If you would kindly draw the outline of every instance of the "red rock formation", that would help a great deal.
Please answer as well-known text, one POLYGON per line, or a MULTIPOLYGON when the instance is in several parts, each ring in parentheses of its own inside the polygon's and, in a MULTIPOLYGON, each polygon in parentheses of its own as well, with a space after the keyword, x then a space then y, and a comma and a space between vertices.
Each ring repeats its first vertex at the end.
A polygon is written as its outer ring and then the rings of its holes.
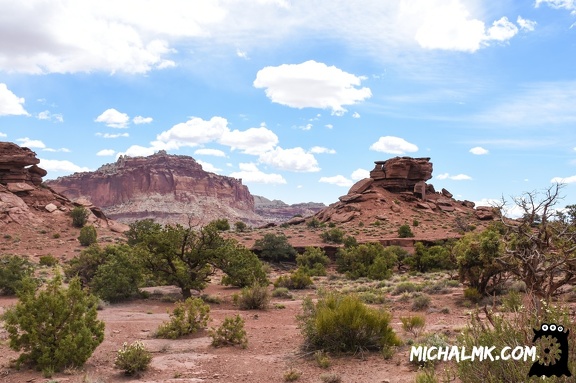
POLYGON ((216 218, 227 218, 231 220, 242 220, 252 224, 262 223, 262 219, 254 213, 254 200, 248 189, 240 180, 207 172, 191 156, 169 155, 163 150, 149 157, 134 157, 122 156, 114 163, 104 165, 95 171, 78 173, 47 182, 53 189, 72 199, 87 198, 95 205, 101 207, 107 216, 122 222, 131 222, 138 219, 151 218, 164 223, 175 223, 188 224, 189 218, 193 224, 204 224, 216 218))
POLYGON ((21 183, 27 183, 38 186, 42 183, 42 177, 48 173, 36 165, 41 161, 36 158, 36 153, 28 148, 19 146, 13 143, 7 142, 0 142, 0 184, 21 183))
POLYGON ((408 191, 413 193, 415 185, 420 182, 429 180, 432 176, 433 165, 429 162, 430 158, 396 157, 385 161, 375 161, 376 166, 370 173, 370 178, 375 180, 376 184, 389 191, 396 192, 408 191))

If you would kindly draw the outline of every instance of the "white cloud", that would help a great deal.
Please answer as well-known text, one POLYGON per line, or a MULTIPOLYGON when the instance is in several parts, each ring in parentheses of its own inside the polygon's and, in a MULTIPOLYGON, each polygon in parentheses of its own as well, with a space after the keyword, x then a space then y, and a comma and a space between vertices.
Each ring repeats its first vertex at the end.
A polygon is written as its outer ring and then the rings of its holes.
POLYGON ((323 147, 317 146, 315 146, 310 149, 310 153, 319 154, 334 154, 337 152, 333 149, 331 149, 323 147))
POLYGON ((298 126, 297 128, 305 131, 308 131, 312 129, 313 125, 309 123, 310 124, 307 124, 302 126, 298 126))
POLYGON ((282 149, 281 147, 277 147, 272 150, 262 154, 258 157, 260 162, 273 166, 279 169, 297 172, 316 172, 320 170, 316 158, 310 153, 308 153, 300 147, 288 149, 282 149))
POLYGON ((420 22, 415 35, 415 39, 421 47, 428 49, 436 49, 475 52, 483 46, 489 46, 491 41, 507 41, 517 34, 518 28, 504 16, 493 22, 491 27, 487 29, 483 21, 473 17, 469 9, 459 0, 445 2, 409 0, 405 2, 408 6, 403 7, 405 17, 411 16, 420 22))
POLYGON ((236 178, 241 179, 245 183, 253 183, 276 184, 286 184, 286 181, 281 175, 273 173, 265 173, 259 170, 254 163, 240 163, 239 165, 240 171, 231 173, 230 176, 236 178))
POLYGON ((29 113, 24 109, 23 105, 26 99, 18 97, 11 91, 10 91, 5 83, 0 83, 0 116, 11 115, 29 115, 29 113))
POLYGON ((7 134, 0 132, 0 138, 4 138, 7 137, 7 134))
POLYGON ((489 151, 482 147, 478 146, 470 149, 469 152, 475 155, 484 155, 489 153, 489 151))
POLYGON ((50 111, 46 110, 37 114, 37 118, 40 120, 55 120, 58 122, 63 122, 64 120, 62 114, 52 114, 50 111))
POLYGON ((257 88, 265 88, 265 92, 268 98, 273 102, 299 109, 308 107, 324 109, 331 109, 333 114, 340 115, 346 112, 345 105, 352 105, 371 97, 371 91, 368 87, 357 88, 361 83, 361 78, 352 74, 345 72, 338 68, 311 60, 300 64, 285 64, 275 67, 269 66, 262 69, 258 72, 253 84, 257 88))
POLYGON ((95 122, 100 122, 104 123, 108 126, 114 128, 126 128, 129 122, 129 115, 120 112, 113 108, 110 108, 105 111, 95 119, 95 122))
POLYGON ((354 118, 360 118, 361 116, 358 112, 354 112, 352 116, 354 118))
POLYGON ((194 117, 184 123, 179 123, 168 130, 161 133, 157 136, 157 141, 170 148, 177 148, 185 146, 192 147, 218 140, 227 132, 229 132, 227 119, 215 116, 207 121, 197 117, 194 117))
POLYGON ((104 149, 99 151, 95 154, 98 156, 112 156, 116 153, 115 150, 109 149, 104 149))
POLYGON ((153 154, 159 150, 159 149, 151 147, 145 147, 138 145, 132 145, 124 152, 117 153, 117 157, 121 155, 126 155, 131 157, 148 156, 152 155, 153 154))
POLYGON ((334 126, 331 124, 326 124, 325 127, 329 129, 333 129, 334 126))
POLYGON ((90 169, 86 167, 82 167, 75 164, 67 160, 54 160, 40 159, 40 163, 39 166, 44 169, 50 172, 50 171, 58 173, 69 173, 90 171, 90 169))
POLYGON ((518 15, 517 19, 517 23, 523 31, 534 31, 537 24, 537 22, 531 20, 525 19, 518 15))
POLYGON ((574 0, 536 0, 535 6, 539 8, 540 4, 545 4, 555 9, 565 9, 571 11, 573 14, 576 13, 576 1, 574 0))
POLYGON ((134 124, 148 124, 152 122, 154 118, 150 117, 137 116, 132 119, 134 124))
POLYGON ((215 149, 212 149, 204 148, 202 149, 198 149, 193 153, 196 155, 205 155, 219 157, 226 157, 226 155, 223 151, 215 149))
POLYGON ((257 155, 268 151, 274 148, 278 142, 278 136, 272 131, 266 128, 267 127, 263 124, 257 128, 250 128, 244 131, 235 130, 231 131, 227 131, 216 141, 223 145, 230 146, 232 150, 240 150, 246 154, 257 155))
POLYGON ((369 178, 369 174, 370 172, 368 170, 360 168, 359 168, 354 171, 353 171, 351 175, 351 179, 357 181, 365 178, 369 178))
POLYGON ((384 136, 379 138, 379 140, 370 146, 370 150, 387 153, 394 154, 403 154, 407 152, 414 152, 418 151, 418 147, 416 145, 412 144, 401 138, 393 136, 384 136))
POLYGON ((443 180, 447 179, 459 181, 464 180, 472 180, 472 177, 469 176, 464 174, 460 174, 452 176, 448 173, 443 173, 435 177, 438 179, 443 180))
POLYGON ((103 133, 97 132, 95 135, 100 137, 112 139, 122 137, 129 137, 129 133, 125 132, 126 133, 115 133, 117 134, 103 133))
POLYGON ((550 182, 553 183, 568 184, 572 183, 576 183, 576 175, 572 176, 566 177, 556 177, 552 178, 550 182))
POLYGON ((47 146, 40 140, 33 140, 27 137, 23 138, 20 138, 16 140, 19 144, 19 145, 23 147, 34 148, 44 149, 47 146))
POLYGON ((335 175, 337 176, 327 177, 321 177, 318 182, 331 184, 343 187, 349 187, 353 185, 353 181, 352 181, 341 175, 335 175))
POLYGON ((216 167, 212 164, 204 161, 198 160, 195 161, 200 164, 202 167, 204 171, 208 172, 217 173, 223 170, 216 167))
POLYGON ((65 148, 54 149, 52 148, 45 148, 41 150, 43 151, 52 152, 62 152, 69 153, 70 151, 69 149, 65 148))
POLYGON ((239 49, 237 49, 236 52, 237 57, 248 60, 248 55, 246 51, 243 51, 239 49))

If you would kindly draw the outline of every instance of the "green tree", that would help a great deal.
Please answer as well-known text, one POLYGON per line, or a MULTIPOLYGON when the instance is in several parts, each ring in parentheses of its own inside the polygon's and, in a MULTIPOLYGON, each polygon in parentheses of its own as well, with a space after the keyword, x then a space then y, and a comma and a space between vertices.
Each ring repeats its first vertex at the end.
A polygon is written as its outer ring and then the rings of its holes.
POLYGON ((229 240, 216 262, 217 267, 223 271, 226 275, 222 279, 222 284, 240 287, 250 286, 254 284, 267 285, 269 282, 262 263, 254 253, 245 247, 229 240))
POLYGON ((237 221, 235 224, 235 231, 238 232, 246 232, 247 230, 247 224, 241 221, 237 221))
POLYGON ((322 249, 317 247, 306 247, 304 253, 297 255, 296 259, 297 265, 307 273, 307 274, 321 276, 326 275, 326 266, 328 266, 330 262, 330 259, 322 249))
POLYGON ((323 241, 323 242, 330 243, 334 243, 339 244, 343 242, 345 233, 342 229, 336 228, 332 228, 330 229, 325 231, 320 235, 323 241))
POLYGON ((230 224, 228 220, 229 219, 223 218, 222 219, 218 219, 211 222, 211 224, 213 224, 217 230, 222 231, 226 231, 230 230, 230 224))
POLYGON ((33 275, 34 269, 33 264, 25 258, 14 255, 7 255, 0 257, 0 289, 3 294, 14 295, 24 279, 33 275))
POLYGON ((413 255, 406 258, 406 264, 410 266, 414 270, 421 272, 427 272, 433 270, 439 270, 452 269, 456 266, 452 260, 450 250, 440 245, 435 245, 428 248, 420 242, 415 243, 415 251, 413 255))
POLYGON ((115 246, 110 246, 104 251, 108 254, 105 262, 97 267, 95 275, 89 284, 93 292, 102 299, 109 302, 116 302, 132 298, 138 296, 139 292, 139 287, 142 282, 143 274, 137 259, 133 255, 131 249, 126 245, 119 245, 115 246))
POLYGON ((288 240, 284 234, 277 235, 272 233, 266 233, 263 238, 256 240, 254 247, 260 251, 260 257, 265 260, 276 262, 294 259, 297 253, 295 249, 289 244, 288 240))
POLYGON ((95 228, 91 225, 87 226, 85 226, 81 228, 79 237, 78 238, 79 241, 82 246, 89 246, 96 243, 97 241, 97 233, 95 228))
POLYGON ((344 273, 350 278, 355 279, 362 277, 366 277, 379 280, 391 277, 393 267, 397 261, 397 257, 394 251, 388 250, 379 243, 367 243, 352 247, 339 249, 336 262, 337 266, 337 272, 344 273))
POLYGON ((453 250, 456 258, 461 282, 466 283, 471 287, 475 288, 480 294, 487 295, 499 288, 501 284, 505 281, 505 272, 506 270, 498 260, 503 255, 504 245, 501 236, 494 228, 490 228, 480 233, 469 233, 462 237, 455 245, 453 250))
POLYGON ((37 291, 35 283, 28 279, 22 284, 22 288, 18 292, 18 303, 6 311, 3 317, 10 341, 10 348, 17 351, 23 351, 17 360, 18 364, 27 363, 47 373, 60 371, 67 367, 81 367, 104 339, 104 322, 97 320, 97 307, 98 299, 82 290, 80 282, 77 278, 71 280, 67 288, 62 285, 61 276, 57 276, 46 284, 45 288, 37 291))
POLYGON ((85 225, 90 214, 89 210, 81 206, 76 206, 70 213, 70 214, 72 218, 72 223, 74 227, 82 228, 85 225))
POLYGON ((401 238, 409 238, 414 237, 414 235, 409 225, 407 224, 403 224, 405 225, 400 226, 398 230, 398 237, 401 238))

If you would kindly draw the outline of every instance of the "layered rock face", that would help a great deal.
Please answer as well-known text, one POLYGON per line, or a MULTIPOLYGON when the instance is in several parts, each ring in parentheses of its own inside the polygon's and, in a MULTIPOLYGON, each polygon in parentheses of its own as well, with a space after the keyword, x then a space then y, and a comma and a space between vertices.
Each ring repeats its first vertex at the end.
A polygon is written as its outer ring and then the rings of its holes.
POLYGON ((430 158, 397 157, 384 161, 375 161, 375 167, 370 173, 370 178, 374 180, 377 184, 387 190, 394 192, 413 191, 416 185, 432 178, 433 167, 430 158))
POLYGON ((36 153, 28 148, 19 146, 13 143, 7 142, 0 142, 0 184, 5 184, 28 183, 37 186, 42 183, 42 177, 46 176, 47 172, 36 165, 41 161, 36 158, 36 153))
POLYGON ((290 205, 280 200, 270 200, 261 196, 254 196, 255 208, 256 213, 269 222, 282 222, 289 220, 295 216, 300 216, 304 217, 312 215, 327 207, 322 203, 317 203, 311 202, 294 204, 290 205))
POLYGON ((100 206, 106 215, 121 222, 129 223, 140 219, 151 218, 162 223, 205 224, 216 218, 227 218, 232 221, 241 220, 250 224, 259 224, 263 221, 254 213, 254 200, 247 187, 240 180, 206 172, 191 156, 169 155, 163 150, 149 157, 134 157, 122 156, 114 163, 105 165, 93 172, 82 172, 47 182, 53 189, 74 200, 81 198, 89 199, 94 205, 100 206))

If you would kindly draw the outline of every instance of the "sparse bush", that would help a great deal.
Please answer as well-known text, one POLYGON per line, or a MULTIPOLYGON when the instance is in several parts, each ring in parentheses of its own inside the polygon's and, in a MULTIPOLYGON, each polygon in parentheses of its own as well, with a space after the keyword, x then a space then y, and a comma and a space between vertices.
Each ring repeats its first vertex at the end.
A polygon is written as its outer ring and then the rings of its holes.
POLYGON ((414 237, 414 235, 409 225, 405 224, 398 228, 398 237, 401 238, 409 238, 414 237))
POLYGON ((343 241, 344 247, 348 248, 357 246, 358 244, 358 243, 355 237, 350 235, 347 235, 344 239, 343 241))
POLYGON ((272 292, 272 296, 278 298, 285 298, 290 299, 293 297, 288 288, 284 287, 276 287, 272 292))
POLYGON ((414 219, 412 225, 414 227, 418 227, 419 225, 419 221, 416 219, 414 219))
POLYGON ((70 213, 70 214, 72 218, 72 224, 74 227, 81 228, 85 225, 90 214, 89 210, 81 206, 76 206, 70 213))
POLYGON ((436 378, 434 369, 432 368, 426 368, 424 369, 423 369, 416 375, 414 383, 439 383, 438 379, 436 378))
POLYGON ((297 255, 296 260, 298 266, 303 269, 308 275, 313 276, 322 276, 326 275, 326 266, 329 266, 330 260, 322 249, 315 247, 307 247, 304 253, 297 255))
POLYGON ((416 338, 421 334, 425 327, 426 322, 424 317, 419 315, 414 315, 416 316, 400 317, 402 324, 403 330, 411 334, 416 338))
POLYGON ((89 246, 96 243, 97 241, 97 233, 95 228, 91 225, 87 226, 83 226, 80 231, 80 234, 78 238, 79 241, 82 246, 89 246))
POLYGON ((109 246, 102 250, 98 245, 92 245, 81 252, 79 256, 71 259, 68 264, 64 269, 65 276, 69 279, 78 276, 83 286, 87 286, 91 281, 96 273, 99 266, 105 263, 110 256, 112 250, 112 246, 109 246))
POLYGON ((294 260, 297 251, 288 243, 286 236, 282 234, 278 235, 270 233, 266 233, 264 237, 255 241, 254 247, 260 251, 260 258, 274 262, 294 260))
POLYGON ((420 311, 428 309, 430 305, 431 300, 429 296, 424 294, 418 296, 414 298, 411 309, 413 310, 411 311, 420 311))
POLYGON ((284 287, 290 289, 305 289, 313 284, 313 282, 308 273, 300 268, 286 276, 280 276, 274 283, 274 287, 284 287))
POLYGON ((212 339, 212 345, 215 347, 240 345, 242 348, 246 348, 248 343, 247 334, 244 328, 244 320, 238 315, 231 318, 226 316, 221 326, 217 328, 212 328, 209 332, 209 334, 212 339))
POLYGON ((59 239, 61 237, 60 233, 54 233, 52 236, 53 239, 59 239))
POLYGON ((299 371, 294 369, 291 369, 285 373, 284 376, 284 381, 287 382, 292 382, 297 380, 301 377, 302 373, 299 371))
POLYGON ((226 231, 230 230, 230 224, 228 220, 229 219, 223 218, 222 219, 218 219, 211 222, 210 224, 214 225, 215 228, 219 231, 226 231))
POLYGON ((392 269, 396 262, 396 256, 393 251, 385 248, 379 243, 368 243, 348 248, 340 248, 337 254, 337 271, 341 273, 345 273, 348 278, 355 279, 363 277, 380 280, 389 278, 392 273, 392 269))
POLYGON ((53 256, 49 254, 49 255, 40 256, 39 261, 39 265, 44 266, 52 267, 58 264, 58 260, 53 256))
POLYGON ((238 232, 245 232, 247 231, 247 227, 246 223, 245 223, 241 221, 237 221, 235 224, 235 231, 238 232))
POLYGON ((314 217, 306 223, 307 227, 312 228, 317 228, 321 226, 321 222, 315 217, 314 217))
POLYGON ((9 335, 10 343, 10 348, 17 351, 24 350, 17 360, 17 366, 23 363, 32 365, 38 369, 49 373, 62 371, 65 367, 81 367, 104 339, 104 323, 98 320, 96 307, 99 300, 94 296, 81 289, 80 281, 76 278, 71 280, 67 288, 62 285, 61 276, 56 276, 41 290, 37 290, 36 284, 29 279, 24 280, 18 292, 19 303, 7 310, 3 316, 4 326, 9 335))
POLYGON ((314 358, 318 366, 325 369, 330 367, 331 363, 331 360, 327 354, 327 353, 321 350, 319 350, 314 353, 314 358))
POLYGON ((206 327, 209 318, 210 306, 206 304, 199 298, 189 298, 184 301, 178 302, 170 316, 170 320, 160 325, 156 332, 156 337, 171 339, 176 339, 185 335, 192 334, 206 327))
POLYGON ((249 287, 244 287, 238 297, 238 301, 237 302, 240 309, 247 310, 252 310, 265 309, 268 307, 270 300, 270 292, 266 286, 262 286, 258 284, 255 284, 249 287))
POLYGON ((422 286, 416 284, 412 282, 406 282, 401 282, 397 284, 392 292, 392 295, 399 295, 405 293, 410 293, 420 291, 422 290, 422 286))
POLYGON ((322 350, 326 352, 355 352, 367 350, 384 351, 400 343, 390 325, 391 315, 387 312, 369 307, 363 303, 357 296, 336 294, 332 293, 323 297, 315 304, 310 298, 306 298, 303 303, 303 314, 298 317, 301 329, 304 336, 304 349, 309 350, 322 350))
POLYGON ((125 342, 120 350, 118 350, 116 356, 114 363, 115 367, 124 371, 126 375, 133 375, 146 370, 152 360, 152 356, 141 341, 136 341, 129 345, 125 342))
POLYGON ((514 290, 510 290, 503 298, 502 296, 502 303, 503 307, 506 311, 515 312, 516 312, 521 309, 523 301, 522 296, 520 293, 514 290))
POLYGON ((483 297, 476 288, 472 287, 469 287, 464 290, 464 298, 468 300, 473 303, 479 303, 480 301, 483 297))
POLYGON ((333 373, 325 373, 320 375, 320 380, 324 383, 341 383, 342 381, 342 379, 340 375, 333 373))
POLYGON ((26 258, 14 255, 7 255, 0 257, 0 289, 3 294, 10 295, 14 295, 24 279, 33 275, 34 269, 33 264, 26 259, 26 258))
POLYGON ((320 235, 323 241, 322 242, 339 244, 343 242, 345 233, 342 229, 336 228, 332 228, 330 229, 325 231, 320 235))

